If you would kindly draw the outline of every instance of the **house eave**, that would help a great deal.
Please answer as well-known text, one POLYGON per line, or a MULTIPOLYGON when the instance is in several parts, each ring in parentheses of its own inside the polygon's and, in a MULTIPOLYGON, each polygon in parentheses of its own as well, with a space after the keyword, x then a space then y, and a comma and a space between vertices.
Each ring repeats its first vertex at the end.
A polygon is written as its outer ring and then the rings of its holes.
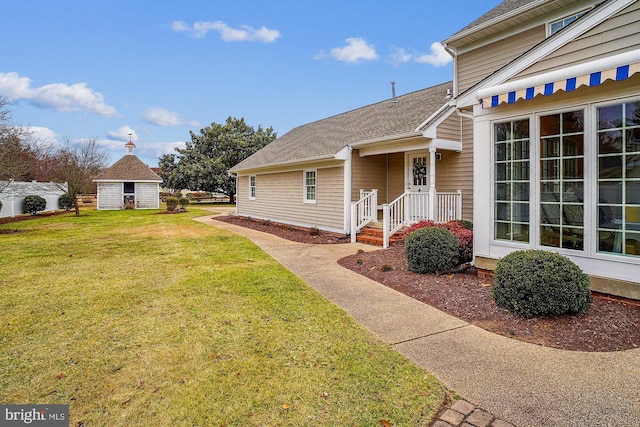
POLYGON ((235 167, 228 170, 229 174, 245 175, 255 173, 265 173, 280 172, 286 170, 295 170, 312 165, 317 165, 321 166, 326 165, 338 164, 344 161, 341 154, 343 150, 342 148, 340 151, 334 154, 285 161, 256 166, 240 168, 235 167))
POLYGON ((479 103, 477 96, 478 90, 499 85, 521 72, 536 62, 565 45, 589 30, 604 21, 611 16, 632 4, 636 0, 619 0, 611 2, 606 2, 600 9, 589 15, 582 18, 563 31, 545 40, 511 62, 487 77, 458 96, 455 100, 457 108, 462 108, 472 106, 479 103))
POLYGON ((423 137, 422 132, 418 131, 410 131, 404 133, 373 138, 352 143, 348 145, 353 148, 358 149, 365 146, 376 145, 391 142, 396 142, 404 140, 411 139, 418 137, 423 137))
MULTIPOLYGON (((464 44, 466 38, 471 38, 470 42, 483 37, 483 33, 494 29, 500 27, 509 21, 513 20, 517 22, 518 17, 543 6, 550 3, 570 3, 570 1, 554 0, 536 0, 511 11, 495 17, 482 23, 459 32, 442 41, 442 45, 450 47, 457 48, 464 44)), ((521 21, 526 22, 529 18, 523 17, 521 21)))

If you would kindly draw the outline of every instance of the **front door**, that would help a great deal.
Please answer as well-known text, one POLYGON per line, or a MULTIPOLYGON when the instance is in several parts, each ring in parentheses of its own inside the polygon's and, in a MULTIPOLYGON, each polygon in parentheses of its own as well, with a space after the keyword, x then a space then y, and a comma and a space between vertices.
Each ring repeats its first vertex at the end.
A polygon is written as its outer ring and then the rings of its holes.
POLYGON ((409 201, 409 222, 416 222, 422 219, 428 218, 429 187, 428 182, 428 157, 426 153, 413 153, 408 155, 408 168, 407 172, 408 189, 411 194, 409 201))
POLYGON ((408 166, 409 164, 408 177, 409 185, 408 189, 413 193, 429 192, 428 181, 428 175, 427 171, 428 163, 428 158, 426 154, 409 154, 409 159, 408 166))

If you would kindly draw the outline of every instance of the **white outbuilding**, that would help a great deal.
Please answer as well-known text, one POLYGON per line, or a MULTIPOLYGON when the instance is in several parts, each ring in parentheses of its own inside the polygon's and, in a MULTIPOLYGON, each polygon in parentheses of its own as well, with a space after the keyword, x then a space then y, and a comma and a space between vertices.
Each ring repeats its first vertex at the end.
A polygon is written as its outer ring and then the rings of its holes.
POLYGON ((97 183, 97 210, 132 209, 159 209, 159 190, 162 179, 138 158, 134 154, 135 144, 130 140, 125 146, 126 154, 118 161, 95 177, 92 181, 97 183))

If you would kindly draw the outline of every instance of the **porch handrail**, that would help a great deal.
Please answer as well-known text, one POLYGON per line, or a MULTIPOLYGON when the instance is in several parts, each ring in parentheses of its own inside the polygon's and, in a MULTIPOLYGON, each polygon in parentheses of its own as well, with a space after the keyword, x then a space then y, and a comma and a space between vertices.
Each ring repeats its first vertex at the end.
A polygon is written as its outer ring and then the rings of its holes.
POLYGON ((436 218, 433 220, 437 223, 442 223, 454 220, 460 220, 462 217, 462 190, 458 190, 454 192, 437 192, 436 218))
POLYGON ((356 202, 351 202, 351 210, 350 214, 351 218, 351 241, 352 243, 356 242, 356 238, 357 232, 369 223, 377 220, 377 189, 373 189, 369 191, 360 190, 360 199, 356 202))
POLYGON ((442 223, 454 220, 460 220, 462 217, 462 191, 458 190, 454 192, 436 192, 435 218, 429 218, 429 202, 428 193, 413 193, 406 191, 391 203, 382 205, 383 209, 383 248, 388 248, 391 235, 398 231, 403 227, 422 220, 430 219, 437 223, 442 223))
POLYGON ((405 207, 406 200, 409 192, 405 191, 404 193, 390 203, 388 204, 383 204, 383 248, 385 249, 389 247, 390 237, 393 234, 404 226, 406 222, 405 218, 407 214, 405 207))

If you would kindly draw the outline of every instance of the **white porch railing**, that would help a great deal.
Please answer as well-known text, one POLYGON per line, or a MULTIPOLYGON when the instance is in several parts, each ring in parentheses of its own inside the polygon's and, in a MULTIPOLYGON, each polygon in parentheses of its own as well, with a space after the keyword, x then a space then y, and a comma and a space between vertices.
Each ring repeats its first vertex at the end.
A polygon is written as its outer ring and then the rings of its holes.
POLYGON ((460 220, 462 217, 462 190, 458 190, 455 192, 449 192, 437 193, 436 219, 435 222, 440 223, 455 220, 460 220))
POLYGON ((351 241, 352 243, 356 241, 357 232, 369 223, 377 220, 377 189, 373 189, 370 191, 365 191, 361 189, 360 192, 360 199, 356 202, 351 202, 351 241))
POLYGON ((406 192, 390 203, 383 205, 383 247, 388 248, 391 235, 398 231, 405 226, 424 220, 432 219, 436 223, 446 222, 462 218, 462 190, 454 192, 448 192, 436 193, 436 205, 434 211, 434 218, 430 218, 429 211, 430 193, 416 193, 406 192))

